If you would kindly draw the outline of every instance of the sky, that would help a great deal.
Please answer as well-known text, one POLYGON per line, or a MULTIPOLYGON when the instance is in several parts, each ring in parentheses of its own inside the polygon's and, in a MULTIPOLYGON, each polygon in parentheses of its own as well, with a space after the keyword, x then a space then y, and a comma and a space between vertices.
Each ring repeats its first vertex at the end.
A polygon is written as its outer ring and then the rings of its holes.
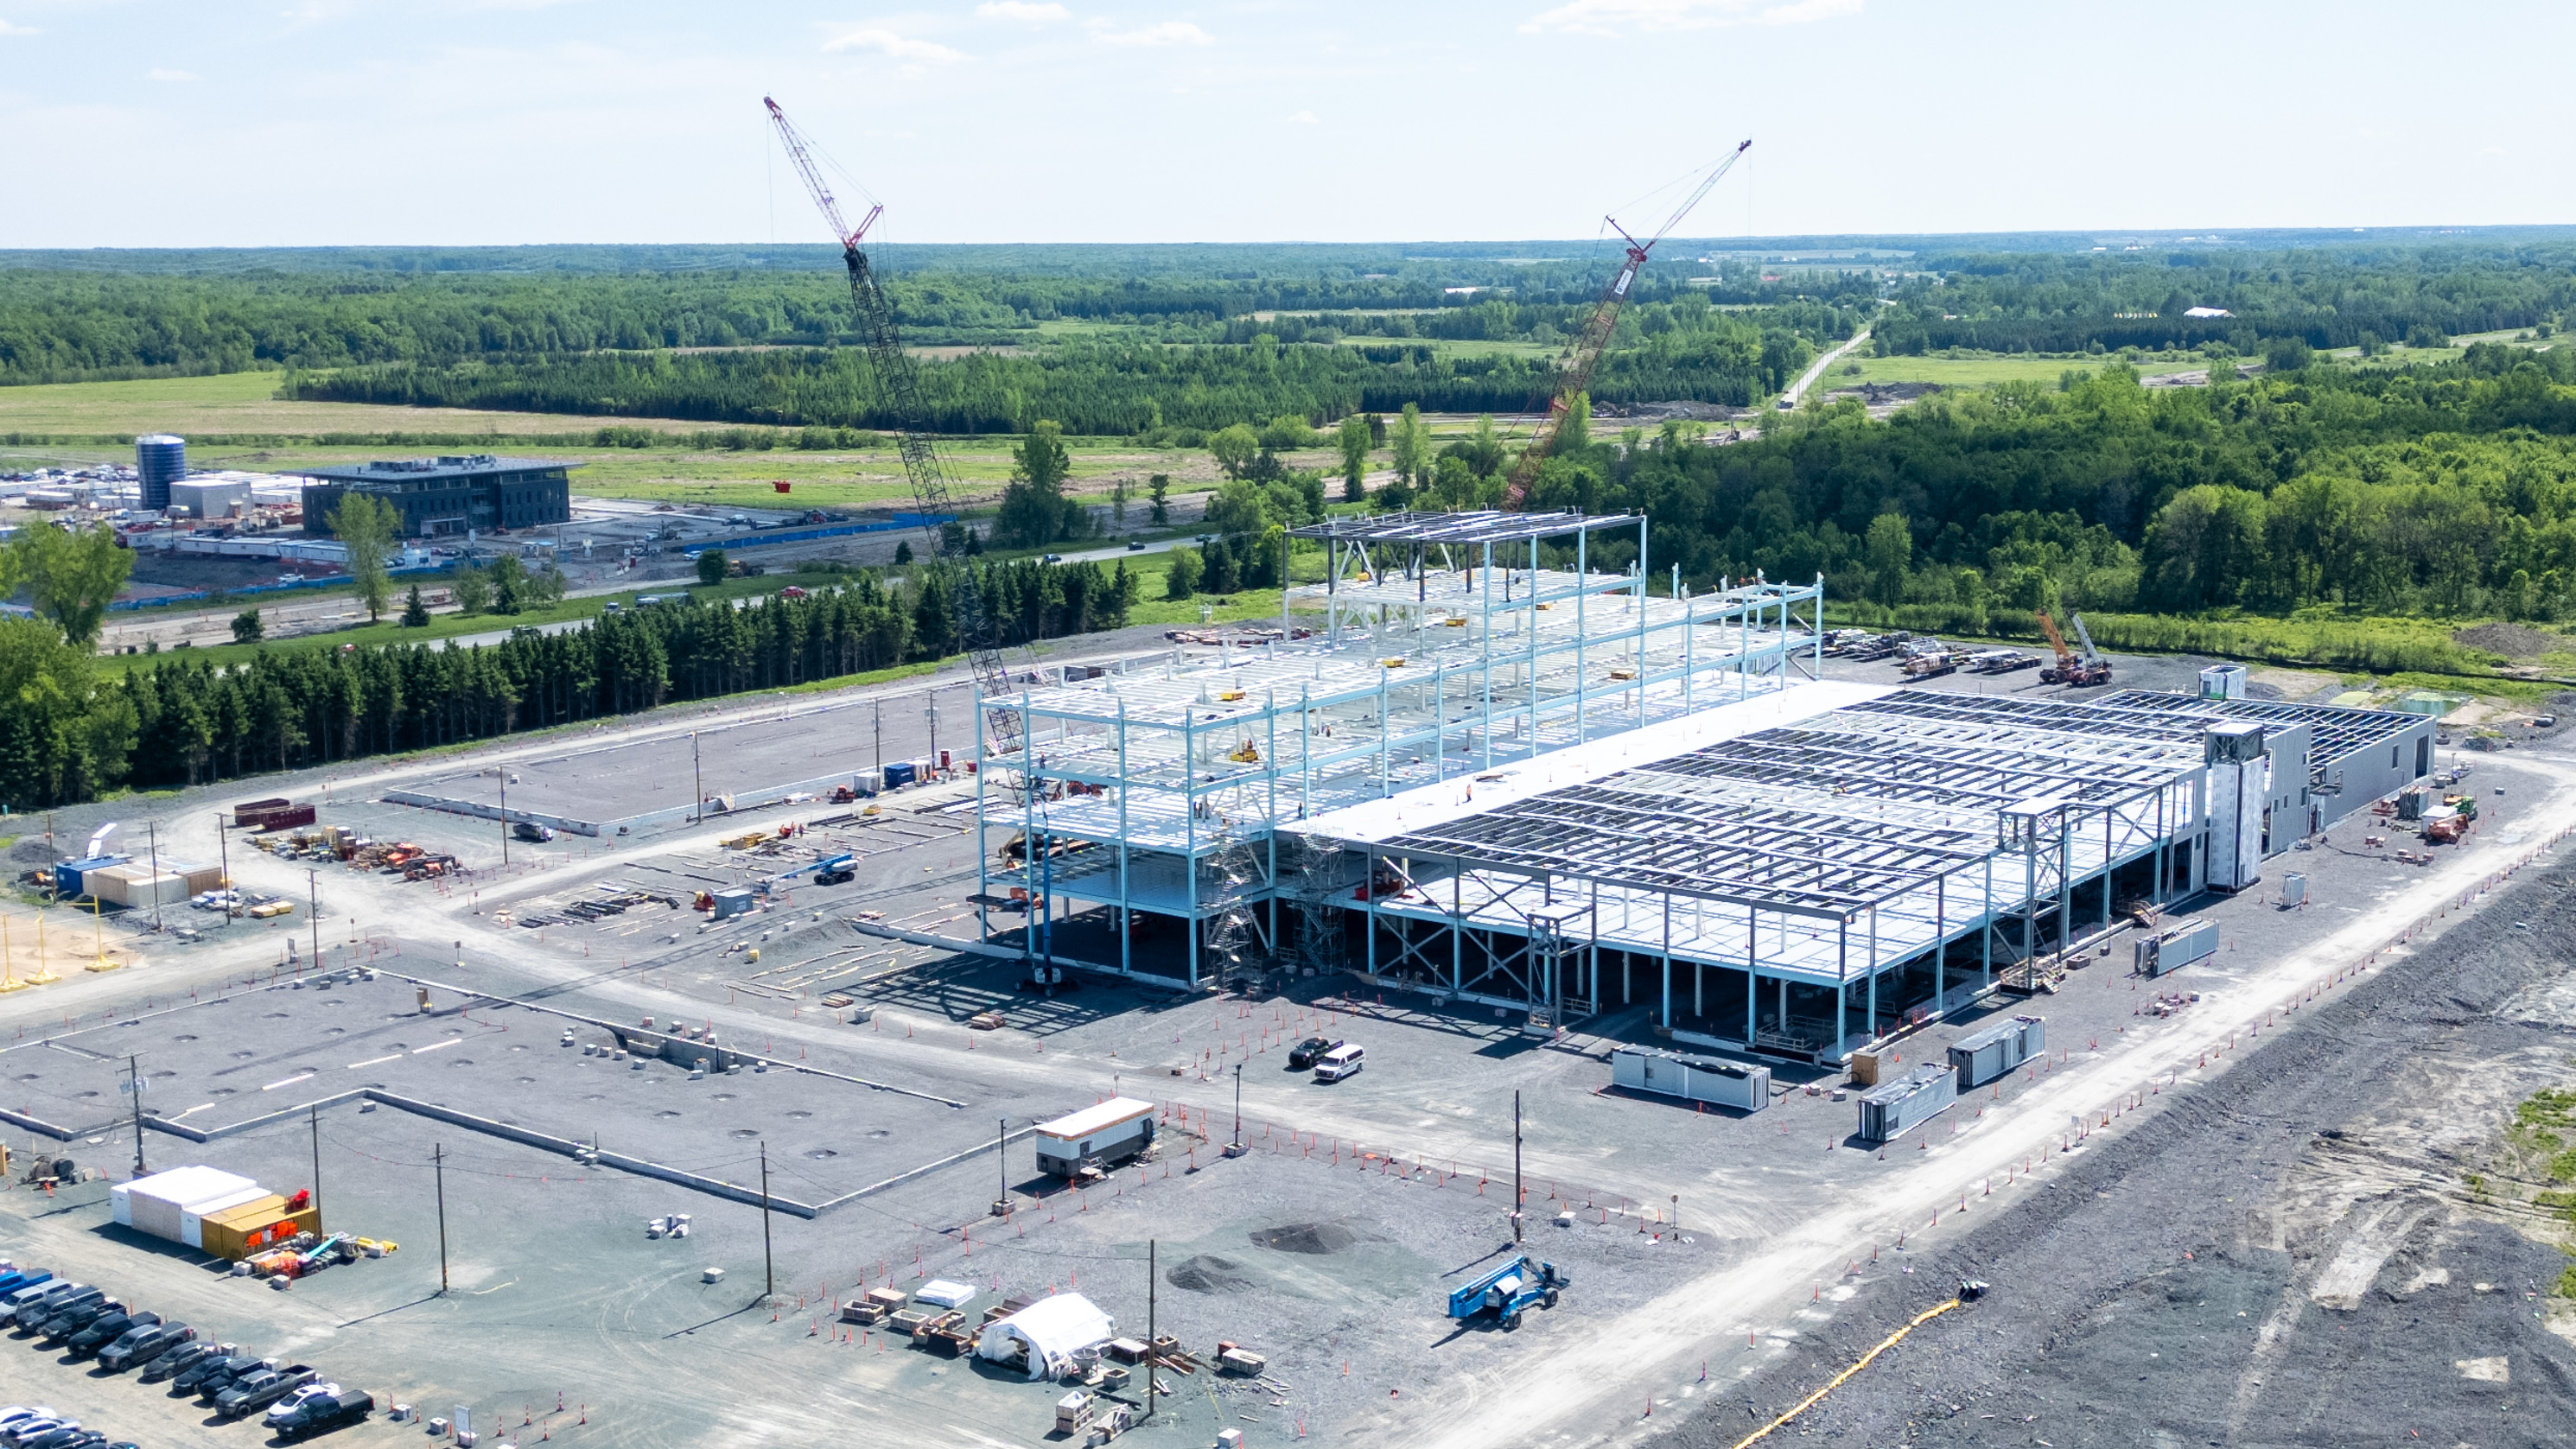
POLYGON ((1344 241, 1595 237, 1608 210, 1632 223, 1745 137, 1755 146, 1680 233, 1697 237, 2576 222, 2576 140, 2548 74, 2576 45, 2576 5, 2198 0, 2129 5, 1997 0, 1310 0, 1303 3, 1001 0, 890 8, 843 0, 0 0, 0 248, 829 240, 770 136, 761 97, 769 95, 887 210, 875 236, 902 242, 1344 241))

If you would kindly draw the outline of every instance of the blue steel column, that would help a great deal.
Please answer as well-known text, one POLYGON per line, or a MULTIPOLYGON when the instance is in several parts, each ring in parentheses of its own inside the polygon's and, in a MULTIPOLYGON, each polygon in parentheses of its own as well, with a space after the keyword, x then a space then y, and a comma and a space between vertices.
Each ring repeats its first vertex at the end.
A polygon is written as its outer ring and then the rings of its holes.
POLYGON ((1483 609, 1480 621, 1482 652, 1480 691, 1480 705, 1482 748, 1481 770, 1490 772, 1493 764, 1492 741, 1494 722, 1494 700, 1492 682, 1493 635, 1494 624, 1491 579, 1493 567, 1493 544, 1489 541, 1481 545, 1483 556, 1483 609))
POLYGON ((1575 743, 1579 745, 1588 741, 1587 710, 1589 690, 1587 655, 1588 636, 1587 611, 1589 593, 1588 582, 1588 529, 1577 530, 1576 605, 1577 623, 1575 705, 1575 743))
POLYGON ((1128 729, 1123 695, 1118 702, 1117 740, 1118 787, 1120 971, 1124 975, 1132 977, 1132 952, 1133 912, 1130 882, 1130 827, 1127 796, 1131 786, 1127 766, 1128 729))
MULTIPOLYGON (((975 762, 976 787, 975 794, 978 942, 989 942, 990 933, 990 907, 982 901, 990 896, 989 845, 986 783, 990 761, 984 750, 986 716, 982 703, 980 681, 971 681, 976 726, 973 751, 975 762)), ((880 793, 884 781, 879 776, 880 793)))
POLYGON ((1648 541, 1645 516, 1641 514, 1639 520, 1639 550, 1636 568, 1634 603, 1638 613, 1638 638, 1636 664, 1637 722, 1640 727, 1647 722, 1648 696, 1648 631, 1647 618, 1649 597, 1648 541))
POLYGON ((1196 785, 1194 734, 1194 710, 1184 705, 1184 754, 1183 789, 1185 808, 1185 839, 1184 862, 1186 883, 1187 967, 1189 986, 1197 986, 1200 922, 1197 912, 1198 901, 1195 847, 1196 785))

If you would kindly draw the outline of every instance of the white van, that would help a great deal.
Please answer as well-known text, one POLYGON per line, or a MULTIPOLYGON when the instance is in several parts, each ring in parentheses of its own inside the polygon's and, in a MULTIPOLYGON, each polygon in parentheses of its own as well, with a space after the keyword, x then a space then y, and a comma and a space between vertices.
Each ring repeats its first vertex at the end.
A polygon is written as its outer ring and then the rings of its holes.
POLYGON ((1314 1071, 1314 1080, 1318 1082, 1336 1082, 1357 1073, 1364 1065, 1364 1048, 1354 1044, 1344 1043, 1335 1047, 1317 1059, 1314 1071))

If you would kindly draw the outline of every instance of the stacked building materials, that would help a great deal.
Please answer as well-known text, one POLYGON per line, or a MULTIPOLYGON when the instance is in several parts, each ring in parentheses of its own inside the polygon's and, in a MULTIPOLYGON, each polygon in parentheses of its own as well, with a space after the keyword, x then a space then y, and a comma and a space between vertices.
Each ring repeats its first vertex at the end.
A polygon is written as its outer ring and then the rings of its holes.
POLYGON ((185 1216, 203 1207, 240 1204, 247 1189, 256 1197, 259 1186, 250 1179, 205 1165, 176 1168, 111 1187, 111 1213, 113 1222, 176 1243, 185 1243, 185 1216))

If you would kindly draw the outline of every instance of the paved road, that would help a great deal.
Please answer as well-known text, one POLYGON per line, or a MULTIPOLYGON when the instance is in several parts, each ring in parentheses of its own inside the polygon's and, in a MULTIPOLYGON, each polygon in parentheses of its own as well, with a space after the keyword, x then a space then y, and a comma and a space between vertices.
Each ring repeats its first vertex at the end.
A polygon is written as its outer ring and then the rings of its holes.
POLYGON ((1782 400, 1793 407, 1802 400, 1807 390, 1822 377, 1830 366, 1847 354, 1869 340, 1872 331, 1865 326, 1852 337, 1814 362, 1783 394, 1782 400))

